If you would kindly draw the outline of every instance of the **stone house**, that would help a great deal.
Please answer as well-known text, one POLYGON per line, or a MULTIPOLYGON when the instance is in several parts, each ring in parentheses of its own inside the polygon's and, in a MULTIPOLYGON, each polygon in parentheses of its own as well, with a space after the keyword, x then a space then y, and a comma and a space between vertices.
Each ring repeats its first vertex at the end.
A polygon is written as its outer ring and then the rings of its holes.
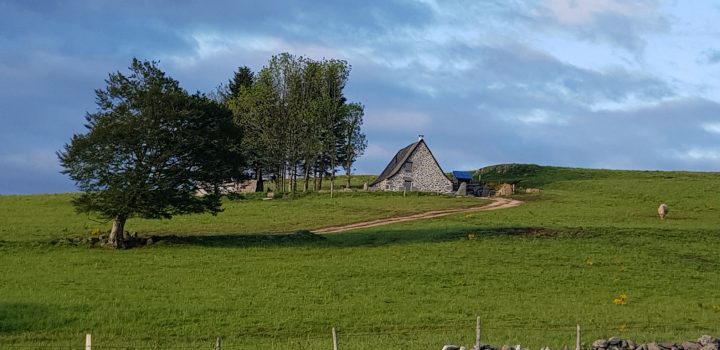
POLYGON ((431 152, 421 135, 417 142, 411 144, 397 152, 378 178, 368 185, 374 190, 389 191, 422 191, 444 193, 450 193, 453 189, 453 183, 445 174, 437 161, 431 152))

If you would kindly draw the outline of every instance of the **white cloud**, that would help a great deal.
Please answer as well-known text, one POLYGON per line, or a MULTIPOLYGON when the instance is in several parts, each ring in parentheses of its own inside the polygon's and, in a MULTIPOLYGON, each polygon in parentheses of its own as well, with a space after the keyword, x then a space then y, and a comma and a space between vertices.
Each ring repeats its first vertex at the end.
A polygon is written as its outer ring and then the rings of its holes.
POLYGON ((707 124, 702 124, 701 126, 703 130, 709 133, 718 134, 720 134, 720 123, 705 123, 707 124))
POLYGON ((548 124, 555 125, 567 125, 567 117, 561 116, 550 112, 545 110, 537 109, 533 109, 528 113, 524 115, 516 117, 516 119, 525 124, 530 125, 548 124))
POLYGON ((368 113, 364 117, 365 125, 368 130, 378 130, 405 129, 411 126, 414 128, 422 128, 427 127, 432 119, 430 115, 420 112, 390 110, 368 113))
POLYGON ((694 147, 684 151, 675 151, 674 154, 676 158, 684 160, 697 161, 720 161, 720 148, 712 148, 694 147))
POLYGON ((638 17, 647 15, 657 10, 657 4, 650 2, 638 2, 611 0, 546 0, 545 5, 555 19, 564 24, 577 25, 592 23, 598 15, 609 14, 613 14, 631 17, 638 17))
POLYGON ((25 171, 31 170, 34 171, 60 171, 60 166, 54 150, 34 150, 23 153, 16 153, 0 154, 0 168, 9 169, 21 169, 25 171))
POLYGON ((212 61, 220 57, 225 57, 229 56, 242 57, 250 53, 262 53, 269 57, 281 52, 287 52, 316 59, 329 58, 345 58, 338 50, 322 45, 299 42, 291 42, 277 36, 258 34, 243 34, 203 31, 193 33, 189 36, 196 44, 193 52, 188 54, 171 56, 170 60, 181 68, 189 68, 197 65, 202 61, 212 61))

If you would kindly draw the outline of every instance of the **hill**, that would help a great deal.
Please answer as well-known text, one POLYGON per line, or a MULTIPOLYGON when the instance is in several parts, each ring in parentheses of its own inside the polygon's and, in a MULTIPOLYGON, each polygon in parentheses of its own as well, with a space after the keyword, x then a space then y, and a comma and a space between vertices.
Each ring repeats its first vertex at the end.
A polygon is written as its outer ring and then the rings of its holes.
POLYGON ((143 224, 145 231, 178 234, 187 238, 123 252, 52 244, 59 223, 81 221, 59 203, 67 199, 44 196, 0 197, 1 213, 17 206, 17 210, 3 217, 0 248, 0 343, 5 347, 78 347, 88 329, 94 334, 94 346, 124 348, 209 348, 217 335, 224 337, 223 347, 235 349, 326 348, 330 343, 329 328, 337 327, 342 349, 372 349, 384 347, 433 349, 447 343, 472 344, 475 315, 483 317, 483 341, 494 344, 522 344, 528 348, 573 346, 575 324, 581 324, 586 348, 593 339, 615 335, 640 341, 677 341, 696 338, 702 334, 720 334, 718 286, 720 258, 715 249, 720 245, 720 187, 715 173, 621 171, 536 167, 520 170, 510 167, 505 173, 487 171, 501 181, 513 178, 541 189, 539 193, 518 195, 525 205, 500 211, 465 214, 327 235, 319 239, 249 240, 236 237, 297 227, 297 221, 322 226, 331 220, 387 215, 388 208, 445 205, 456 198, 378 194, 350 195, 333 199, 322 194, 284 201, 246 201, 222 214, 238 218, 219 225, 208 217, 196 216, 143 224), (671 206, 668 220, 660 220, 655 211, 661 201, 671 206), (242 218, 262 213, 246 227, 242 218), (625 294, 624 303, 612 302, 625 294))

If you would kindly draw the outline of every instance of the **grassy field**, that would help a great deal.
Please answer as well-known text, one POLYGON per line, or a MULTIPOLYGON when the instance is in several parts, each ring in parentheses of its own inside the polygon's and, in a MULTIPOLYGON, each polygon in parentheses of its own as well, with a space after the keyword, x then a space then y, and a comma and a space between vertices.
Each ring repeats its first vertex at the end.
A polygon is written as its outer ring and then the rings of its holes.
MULTIPOLYGON (((178 216, 170 220, 154 220, 130 219, 126 226, 127 230, 143 234, 199 236, 276 233, 318 228, 440 209, 471 207, 484 204, 486 200, 474 198, 457 198, 414 192, 408 193, 405 197, 400 193, 338 192, 330 199, 330 193, 319 193, 299 194, 294 198, 263 200, 261 195, 252 194, 249 198, 226 200, 223 206, 224 211, 216 216, 208 214, 178 216)), ((89 236, 93 231, 108 231, 111 223, 85 214, 77 215, 70 203, 75 194, 54 194, 50 195, 0 196, 0 241, 14 242, 25 241, 45 242, 66 237, 89 236)))
MULTIPOLYGON (((435 206, 468 205, 467 200, 440 197, 353 193, 332 200, 320 193, 293 200, 229 202, 228 210, 217 217, 189 216, 162 222, 134 221, 130 230, 175 234, 203 238, 123 251, 57 246, 49 242, 58 237, 88 232, 95 224, 75 215, 67 204, 68 195, 0 197, 0 325, 0 348, 80 348, 85 331, 93 332, 95 348, 210 349, 216 335, 224 337, 223 349, 326 349, 331 347, 330 327, 338 327, 341 349, 374 349, 382 347, 438 349, 445 343, 470 344, 474 341, 474 317, 479 314, 484 320, 483 337, 488 343, 559 347, 573 344, 575 323, 582 324, 586 345, 596 338, 616 335, 641 341, 694 339, 703 334, 720 335, 720 212, 720 174, 667 172, 627 172, 539 167, 524 183, 542 187, 539 194, 518 196, 527 203, 512 209, 458 215, 324 236, 317 240, 292 239, 269 244, 227 239, 237 234, 287 231, 392 214, 385 210, 412 211, 435 206), (662 201, 670 206, 669 220, 660 221, 655 210, 662 201), (628 296, 623 306, 612 303, 621 294, 628 296), (356 212, 352 218, 343 213, 349 208, 356 212)), ((482 175, 500 182, 523 176, 512 170, 482 175)))

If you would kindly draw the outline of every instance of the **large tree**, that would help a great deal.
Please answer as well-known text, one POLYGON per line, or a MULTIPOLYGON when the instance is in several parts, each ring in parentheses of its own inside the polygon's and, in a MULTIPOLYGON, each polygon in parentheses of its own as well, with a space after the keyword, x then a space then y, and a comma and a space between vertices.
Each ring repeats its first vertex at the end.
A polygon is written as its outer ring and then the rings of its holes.
POLYGON ((157 63, 133 59, 128 76, 118 72, 109 75, 106 88, 96 90, 97 111, 86 115, 86 134, 76 134, 58 155, 64 170, 83 192, 74 202, 77 211, 94 213, 113 222, 108 244, 114 247, 124 247, 124 228, 127 219, 135 216, 146 218, 169 218, 177 214, 208 212, 215 214, 221 211, 220 184, 231 179, 237 179, 241 173, 240 130, 233 122, 232 115, 226 107, 200 94, 190 95, 174 80, 157 67, 157 63), (208 192, 206 196, 198 196, 197 191, 201 188, 208 192))

